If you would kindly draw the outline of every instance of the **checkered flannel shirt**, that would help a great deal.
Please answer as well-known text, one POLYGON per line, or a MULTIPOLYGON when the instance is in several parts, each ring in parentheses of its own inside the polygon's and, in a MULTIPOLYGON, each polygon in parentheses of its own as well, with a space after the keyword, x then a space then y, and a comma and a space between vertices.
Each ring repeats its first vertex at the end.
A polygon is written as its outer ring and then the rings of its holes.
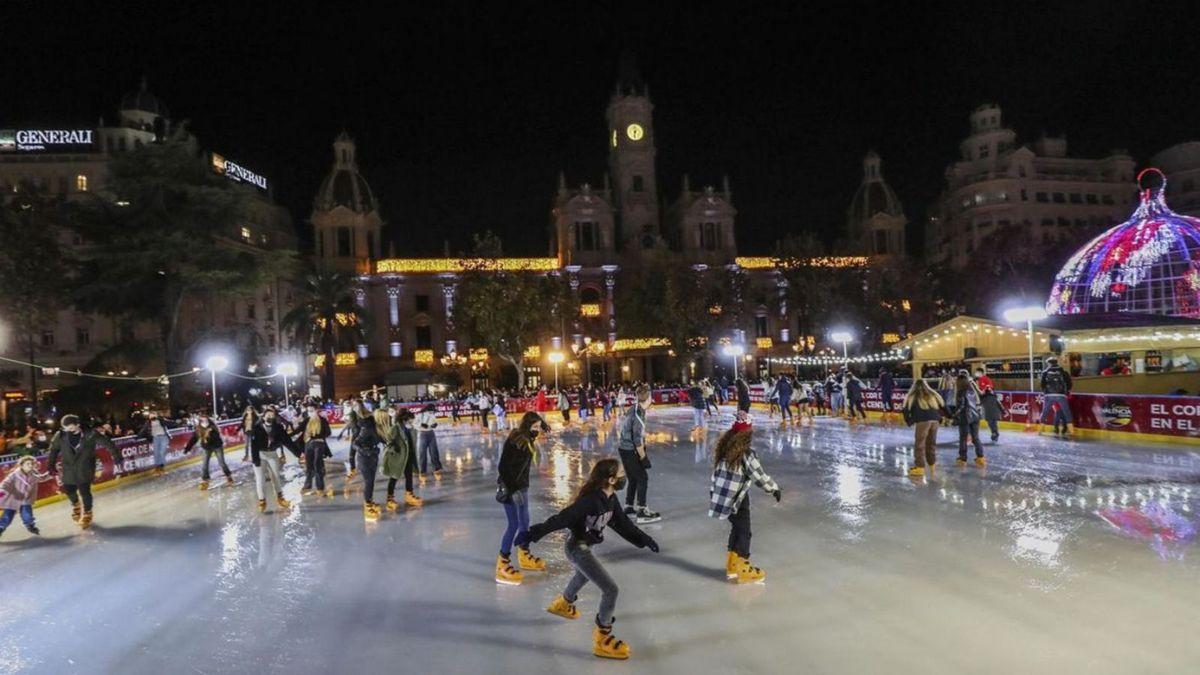
POLYGON ((736 470, 732 470, 723 462, 714 469, 711 479, 709 516, 724 519, 737 512, 739 506, 745 497, 750 483, 756 484, 769 494, 779 488, 770 476, 766 474, 756 454, 752 451, 748 451, 742 460, 741 466, 736 470))

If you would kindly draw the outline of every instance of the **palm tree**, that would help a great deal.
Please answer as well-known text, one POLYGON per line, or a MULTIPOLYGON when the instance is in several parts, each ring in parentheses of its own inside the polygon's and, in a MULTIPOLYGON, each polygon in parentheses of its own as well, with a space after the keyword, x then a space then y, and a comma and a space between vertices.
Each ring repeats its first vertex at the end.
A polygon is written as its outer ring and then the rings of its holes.
POLYGON ((341 345, 363 343, 366 338, 366 327, 370 319, 369 314, 356 301, 357 281, 353 275, 336 271, 318 270, 307 273, 300 282, 298 305, 282 318, 282 327, 286 330, 294 330, 298 344, 306 345, 309 351, 322 354, 324 358, 322 381, 322 393, 327 398, 334 397, 335 364, 337 351, 341 345))

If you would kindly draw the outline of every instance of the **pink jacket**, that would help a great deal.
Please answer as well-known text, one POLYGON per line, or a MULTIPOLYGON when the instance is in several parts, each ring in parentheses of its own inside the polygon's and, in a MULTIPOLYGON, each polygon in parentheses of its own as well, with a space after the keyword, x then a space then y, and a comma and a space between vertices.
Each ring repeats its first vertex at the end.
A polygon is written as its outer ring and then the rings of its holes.
POLYGON ((0 509, 11 509, 15 510, 24 505, 32 505, 37 499, 37 487, 40 482, 50 479, 50 475, 46 473, 40 473, 26 474, 18 468, 13 468, 0 483, 0 509))

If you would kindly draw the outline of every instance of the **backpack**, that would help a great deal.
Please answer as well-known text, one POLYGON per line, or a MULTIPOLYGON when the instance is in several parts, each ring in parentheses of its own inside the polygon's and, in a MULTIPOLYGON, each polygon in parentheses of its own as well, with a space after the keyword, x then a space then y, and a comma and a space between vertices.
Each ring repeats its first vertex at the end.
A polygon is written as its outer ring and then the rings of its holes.
POLYGON ((1042 385, 1044 393, 1061 394, 1066 392, 1066 384, 1063 375, 1063 371, 1059 368, 1046 370, 1042 377, 1042 385))

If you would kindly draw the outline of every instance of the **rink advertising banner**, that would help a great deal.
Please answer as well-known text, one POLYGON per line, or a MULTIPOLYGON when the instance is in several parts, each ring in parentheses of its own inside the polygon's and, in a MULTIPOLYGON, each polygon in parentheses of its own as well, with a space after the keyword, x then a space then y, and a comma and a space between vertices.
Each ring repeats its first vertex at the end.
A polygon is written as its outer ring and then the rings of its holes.
MULTIPOLYGON (((1073 423, 1077 428, 1179 437, 1200 438, 1200 397, 1149 396, 1116 394, 1073 394, 1068 398, 1073 423)), ((1013 392, 999 392, 1005 412, 1004 419, 1018 423, 1037 422, 1043 418, 1045 399, 1041 393, 1013 392)), ((1050 424, 1053 413, 1046 413, 1045 420, 1050 424)))
MULTIPOLYGON (((103 448, 98 451, 93 485, 97 486, 120 477, 142 474, 154 469, 154 457, 151 442, 136 436, 126 436, 113 439, 117 449, 116 458, 103 448)), ((170 430, 170 440, 166 456, 166 465, 170 466, 202 453, 197 445, 190 453, 184 453, 184 448, 194 433, 191 429, 182 428, 170 430)), ((228 420, 218 425, 227 448, 240 444, 245 440, 238 420, 228 420)), ((52 480, 39 484, 38 500, 59 494, 61 490, 61 476, 56 476, 52 480)), ((0 479, 15 467, 15 461, 0 465, 0 479)), ((47 456, 40 456, 39 460, 39 471, 47 471, 47 456)))

